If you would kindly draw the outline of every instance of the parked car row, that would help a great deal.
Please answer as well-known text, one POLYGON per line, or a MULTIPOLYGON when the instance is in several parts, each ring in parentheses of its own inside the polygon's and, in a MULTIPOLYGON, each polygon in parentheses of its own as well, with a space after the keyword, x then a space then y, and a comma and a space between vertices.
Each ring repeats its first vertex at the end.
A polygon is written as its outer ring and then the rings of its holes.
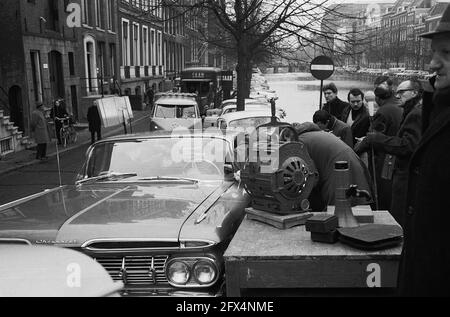
POLYGON ((374 76, 387 75, 392 77, 396 77, 402 79, 406 79, 414 76, 420 79, 429 79, 434 74, 430 74, 428 71, 418 70, 414 70, 406 69, 403 67, 397 67, 386 69, 365 68, 345 67, 342 70, 353 73, 361 74, 376 75, 374 76))
POLYGON ((54 272, 55 286, 47 278, 49 290, 41 296, 56 296, 58 292, 72 296, 110 295, 120 290, 120 295, 139 296, 218 296, 224 294, 224 267, 223 254, 244 217, 244 210, 250 203, 249 195, 238 185, 236 177, 239 167, 234 155, 237 133, 205 132, 200 130, 190 133, 167 131, 113 137, 98 142, 88 149, 83 167, 74 185, 55 188, 0 207, 2 218, 0 225, 0 244, 10 244, 44 245, 67 249, 59 255, 48 247, 37 257, 40 250, 34 249, 19 256, 13 249, 5 260, 3 248, 0 263, 0 294, 14 296, 23 295, 38 296, 37 287, 46 288, 40 270, 54 272), (73 289, 62 282, 73 277, 73 283, 86 283, 90 276, 94 272, 105 288, 73 289), (7 288, 20 280, 23 287, 7 288), (73 262, 75 272, 65 272, 73 262), (36 284, 27 288, 27 284, 37 280, 36 284), (83 254, 96 261, 88 262, 83 254), (83 263, 92 267, 88 272, 83 263))
POLYGON ((66 294, 70 296, 107 296, 119 294, 133 296, 219 296, 225 294, 225 271, 223 255, 240 224, 250 203, 250 197, 240 186, 239 173, 241 166, 237 153, 242 130, 279 120, 285 116, 284 110, 277 108, 273 119, 271 104, 266 100, 246 99, 246 110, 237 112, 236 100, 225 100, 212 118, 217 129, 203 130, 196 94, 176 93, 159 94, 151 111, 150 132, 112 137, 96 142, 87 150, 83 166, 74 184, 50 189, 0 207, 0 253, 8 255, 8 261, 0 260, 0 296, 55 296, 66 294), (55 285, 48 283, 49 290, 39 294, 39 288, 45 288, 45 277, 37 274, 43 270, 54 272, 55 285), (91 288, 73 289, 70 283, 86 282, 91 271, 98 279, 90 279, 91 288), (30 277, 17 289, 7 286, 17 284, 24 269, 30 277), (24 244, 23 249, 15 249, 11 244, 24 244), (39 281, 27 289, 26 283, 34 283, 36 277, 39 281), (78 276, 77 269, 82 269, 83 276, 78 276), (97 280, 105 287, 99 289, 97 280), (63 282, 67 280, 72 281, 67 285, 63 282), (45 245, 42 250, 35 247, 45 245))

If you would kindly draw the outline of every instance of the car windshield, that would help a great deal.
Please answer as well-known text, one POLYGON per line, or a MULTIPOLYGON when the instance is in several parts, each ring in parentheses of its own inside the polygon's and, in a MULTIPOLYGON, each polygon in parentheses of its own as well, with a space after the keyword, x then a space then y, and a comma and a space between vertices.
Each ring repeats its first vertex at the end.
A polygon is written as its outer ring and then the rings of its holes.
POLYGON ((255 128, 260 125, 268 123, 271 121, 271 116, 266 116, 268 117, 256 117, 246 118, 235 120, 230 122, 228 126, 232 128, 240 127, 244 128, 255 127, 255 128))
POLYGON ((135 173, 137 177, 121 179, 125 182, 137 179, 155 180, 178 178, 205 180, 212 180, 223 179, 225 158, 229 152, 229 143, 225 140, 217 138, 187 138, 157 138, 135 141, 122 141, 102 143, 96 145, 93 149, 88 162, 85 177, 96 177, 106 173, 135 173))
POLYGON ((160 118, 185 118, 183 119, 191 118, 195 118, 196 116, 195 107, 192 105, 157 105, 156 111, 155 113, 155 117, 160 118))

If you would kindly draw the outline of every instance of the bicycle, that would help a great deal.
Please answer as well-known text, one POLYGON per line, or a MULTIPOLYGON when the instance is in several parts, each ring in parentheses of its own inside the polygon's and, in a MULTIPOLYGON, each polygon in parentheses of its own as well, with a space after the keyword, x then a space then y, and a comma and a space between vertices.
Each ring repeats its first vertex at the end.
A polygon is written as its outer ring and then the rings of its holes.
POLYGON ((72 120, 69 116, 64 118, 57 118, 57 120, 61 121, 62 125, 62 126, 60 130, 60 136, 61 142, 63 147, 67 147, 68 144, 72 144, 76 143, 77 139, 77 133, 75 128, 73 125, 72 120))

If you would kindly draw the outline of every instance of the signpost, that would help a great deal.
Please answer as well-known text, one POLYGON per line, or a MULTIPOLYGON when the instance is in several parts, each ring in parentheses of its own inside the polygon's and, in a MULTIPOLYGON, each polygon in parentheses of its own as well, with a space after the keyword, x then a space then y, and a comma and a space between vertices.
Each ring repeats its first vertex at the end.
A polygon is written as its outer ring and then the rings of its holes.
POLYGON ((314 58, 310 66, 310 71, 314 78, 321 80, 320 95, 320 100, 319 107, 321 110, 322 106, 322 97, 323 81, 331 77, 334 72, 335 68, 332 59, 326 56, 319 56, 315 58, 314 58))

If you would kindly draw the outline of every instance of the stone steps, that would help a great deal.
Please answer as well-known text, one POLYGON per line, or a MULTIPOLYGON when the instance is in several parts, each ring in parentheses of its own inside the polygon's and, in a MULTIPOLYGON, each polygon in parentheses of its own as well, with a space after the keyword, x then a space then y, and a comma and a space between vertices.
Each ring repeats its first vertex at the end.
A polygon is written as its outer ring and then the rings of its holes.
POLYGON ((24 136, 22 131, 20 131, 18 127, 14 125, 14 123, 10 121, 10 116, 5 115, 4 111, 0 109, 0 139, 5 140, 11 139, 11 147, 14 153, 20 151, 30 148, 36 145, 28 136, 24 136))

